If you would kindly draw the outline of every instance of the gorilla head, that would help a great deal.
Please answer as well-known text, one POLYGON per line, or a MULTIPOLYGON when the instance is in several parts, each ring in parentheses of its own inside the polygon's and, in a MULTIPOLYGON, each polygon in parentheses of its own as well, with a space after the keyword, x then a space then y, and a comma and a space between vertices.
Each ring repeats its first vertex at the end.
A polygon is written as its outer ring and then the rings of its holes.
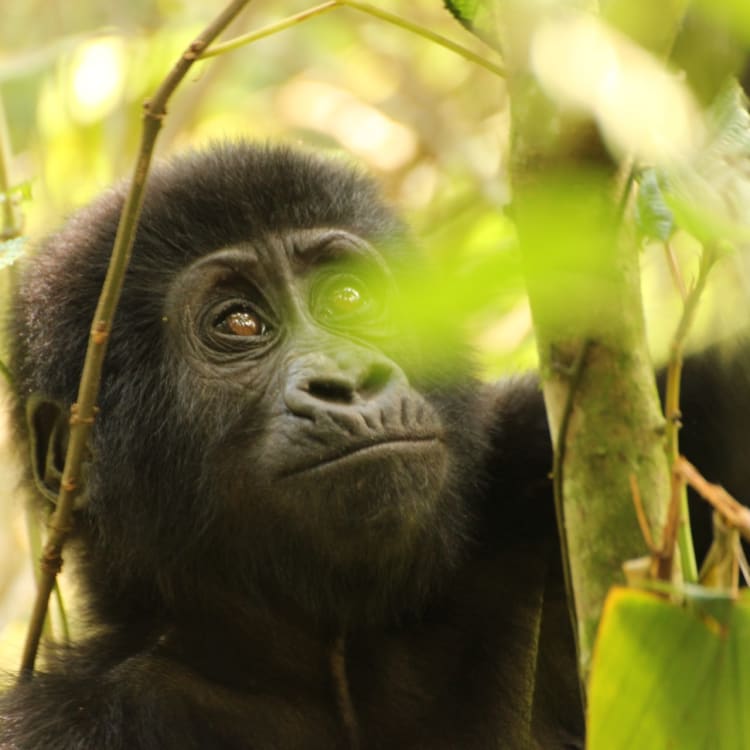
MULTIPOLYGON (((421 263, 405 230, 367 179, 347 166, 288 149, 235 144, 188 156, 156 169, 151 178, 106 359, 86 474, 85 503, 76 513, 74 538, 95 615, 109 623, 204 613, 239 602, 282 607, 334 627, 385 621, 415 610, 462 554, 469 515, 463 499, 477 481, 482 422, 465 352, 451 344, 441 349, 450 362, 424 350, 404 311, 405 270, 421 263)), ((49 238, 27 271, 16 300, 14 366, 22 402, 18 423, 29 431, 34 475, 48 496, 57 490, 64 452, 68 411, 75 397, 92 315, 112 246, 125 191, 121 186, 76 215, 60 233, 49 238)), ((456 324, 437 315, 433 323, 454 343, 456 324)))

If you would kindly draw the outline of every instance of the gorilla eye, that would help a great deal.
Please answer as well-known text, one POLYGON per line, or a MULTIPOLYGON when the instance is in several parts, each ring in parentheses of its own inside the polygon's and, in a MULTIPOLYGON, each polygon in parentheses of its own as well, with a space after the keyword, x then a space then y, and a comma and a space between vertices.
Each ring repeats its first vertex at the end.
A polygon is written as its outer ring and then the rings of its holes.
POLYGON ((347 285, 335 290, 330 299, 331 307, 338 312, 345 314, 355 312, 365 303, 360 292, 356 287, 347 285))
POLYGON ((312 298, 312 312, 319 319, 326 322, 346 324, 351 323, 372 322, 379 312, 381 306, 379 301, 362 279, 349 274, 342 274, 324 279, 314 287, 312 298))
POLYGON ((265 335, 267 331, 266 324, 260 316, 254 312, 246 309, 235 309, 229 311, 218 318, 215 323, 215 327, 218 332, 227 335, 243 337, 253 337, 265 335))

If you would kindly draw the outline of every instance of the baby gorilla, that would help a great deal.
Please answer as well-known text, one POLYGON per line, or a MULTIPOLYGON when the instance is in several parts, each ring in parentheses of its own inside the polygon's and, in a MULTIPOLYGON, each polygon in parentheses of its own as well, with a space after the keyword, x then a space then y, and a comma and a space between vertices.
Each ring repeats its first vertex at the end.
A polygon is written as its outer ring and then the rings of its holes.
MULTIPOLYGON (((215 750, 582 748, 583 725, 550 488, 550 449, 541 397, 532 378, 487 385, 477 381, 456 321, 434 310, 430 323, 444 345, 429 348, 405 311, 404 290, 424 264, 405 230, 368 179, 344 164, 297 151, 239 143, 219 147, 160 166, 152 175, 106 359, 82 497, 68 554, 74 554, 92 627, 86 640, 47 655, 44 670, 0 698, 0 745, 22 749, 215 750)), ((59 487, 68 426, 91 322, 124 198, 123 185, 100 198, 46 241, 24 272, 14 305, 12 365, 18 387, 17 430, 30 446, 30 472, 45 498, 53 499, 59 487)), ((694 367, 698 428, 705 464, 724 456, 738 404, 707 439, 706 426, 719 414, 715 396, 727 387, 714 365, 694 367)))

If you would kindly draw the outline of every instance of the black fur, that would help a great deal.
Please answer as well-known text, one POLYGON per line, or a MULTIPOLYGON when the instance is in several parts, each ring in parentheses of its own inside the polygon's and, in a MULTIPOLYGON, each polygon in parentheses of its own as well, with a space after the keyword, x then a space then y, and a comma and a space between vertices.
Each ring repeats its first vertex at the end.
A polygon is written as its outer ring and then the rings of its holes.
MULTIPOLYGON (((0 698, 2 748, 313 750, 326 748, 523 749, 583 748, 583 726, 550 492, 550 451, 541 396, 532 378, 481 386, 451 320, 438 320, 452 357, 423 350, 417 331, 379 311, 345 326, 315 301, 334 258, 327 250, 308 259, 303 250, 329 240, 336 252, 363 254, 376 275, 385 258, 398 286, 399 270, 421 263, 402 224, 384 204, 370 181, 348 167, 292 150, 237 144, 183 157, 153 173, 108 353, 88 466, 88 505, 77 513, 73 545, 93 627, 88 640, 48 655, 41 672, 0 698), (266 317, 271 333, 248 349, 243 340, 222 337, 223 318, 213 303, 242 294, 266 317), (379 446, 342 459, 344 451, 381 442, 379 446)), ((15 303, 13 364, 21 396, 15 421, 24 437, 26 399, 39 392, 64 410, 74 401, 90 324, 126 188, 120 186, 81 212, 45 243, 24 274, 15 303)), ((701 377, 717 394, 723 386, 711 367, 701 377)))

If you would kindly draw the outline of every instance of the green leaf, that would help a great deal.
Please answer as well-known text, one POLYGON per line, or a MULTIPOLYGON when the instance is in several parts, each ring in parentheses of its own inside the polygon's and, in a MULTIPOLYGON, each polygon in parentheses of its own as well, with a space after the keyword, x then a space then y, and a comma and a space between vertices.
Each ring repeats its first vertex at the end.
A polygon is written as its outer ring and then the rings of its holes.
POLYGON ((696 0, 701 11, 727 25, 734 34, 742 36, 746 40, 750 40, 750 6, 746 0, 696 0))
POLYGON ((639 750, 643 748, 691 750, 747 750, 750 746, 750 596, 746 591, 737 599, 714 592, 680 606, 654 593, 615 587, 607 599, 594 655, 590 694, 587 750, 639 750))
POLYGON ((639 187, 635 210, 637 226, 642 235, 659 240, 663 242, 669 239, 675 230, 674 217, 665 200, 657 173, 652 169, 647 169, 642 172, 638 179, 639 187))
POLYGON ((705 144, 698 155, 690 162, 658 173, 657 182, 661 189, 662 197, 677 224, 705 244, 723 243, 728 247, 748 244, 750 240, 750 115, 747 110, 747 100, 739 85, 733 80, 722 89, 705 115, 706 136, 705 144))
POLYGON ((470 28, 475 17, 482 0, 444 0, 444 4, 447 10, 460 22, 468 28, 470 28))
POLYGON ((747 155, 750 151, 750 117, 747 110, 747 99, 742 89, 736 81, 732 80, 724 86, 712 103, 708 111, 709 122, 714 135, 713 143, 708 152, 718 154, 724 153, 747 155))

